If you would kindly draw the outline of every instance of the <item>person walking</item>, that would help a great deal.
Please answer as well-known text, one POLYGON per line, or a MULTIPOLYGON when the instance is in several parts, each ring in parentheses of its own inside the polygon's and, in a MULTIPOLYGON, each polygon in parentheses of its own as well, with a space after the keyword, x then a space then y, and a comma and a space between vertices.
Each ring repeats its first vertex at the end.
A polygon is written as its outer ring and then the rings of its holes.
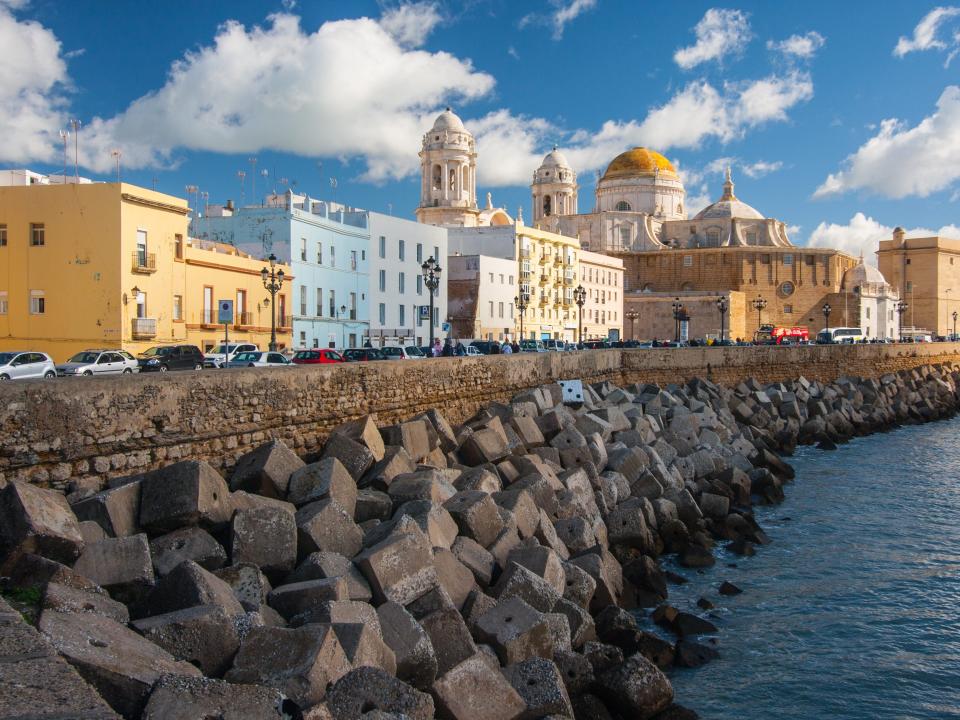
POLYGON ((441 354, 444 357, 452 357, 454 353, 453 352, 453 346, 450 338, 446 338, 444 342, 441 354))
POLYGON ((501 348, 501 354, 512 354, 513 352, 511 345, 508 341, 504 341, 501 348))
POLYGON ((433 345, 432 349, 432 353, 433 357, 440 357, 441 353, 441 343, 439 338, 436 338, 433 345))

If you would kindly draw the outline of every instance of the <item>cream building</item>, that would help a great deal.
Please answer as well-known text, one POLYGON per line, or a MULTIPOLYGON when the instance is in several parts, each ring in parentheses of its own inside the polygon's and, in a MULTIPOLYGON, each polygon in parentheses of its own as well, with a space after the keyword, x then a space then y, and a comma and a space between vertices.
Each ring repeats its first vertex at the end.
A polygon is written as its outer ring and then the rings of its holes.
POLYGON ((584 250, 580 250, 579 285, 585 289, 585 302, 583 308, 583 340, 607 339, 618 340, 624 337, 624 326, 623 263, 621 259, 584 250))
POLYGON ((448 320, 451 326, 451 336, 455 338, 506 341, 517 337, 515 326, 518 321, 514 305, 518 291, 517 262, 512 258, 493 257, 485 255, 455 255, 449 257, 446 264, 448 303, 448 320))

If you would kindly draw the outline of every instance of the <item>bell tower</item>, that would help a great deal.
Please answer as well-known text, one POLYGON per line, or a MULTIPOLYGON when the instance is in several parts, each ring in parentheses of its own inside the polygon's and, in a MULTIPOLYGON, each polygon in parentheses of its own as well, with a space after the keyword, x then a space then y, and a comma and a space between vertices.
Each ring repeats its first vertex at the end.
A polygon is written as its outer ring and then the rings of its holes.
POLYGON ((546 155, 541 165, 534 174, 531 186, 534 225, 546 218, 557 215, 573 215, 578 213, 578 187, 576 181, 576 174, 572 169, 563 154, 554 146, 553 150, 546 155))
POLYGON ((423 137, 422 148, 419 154, 421 161, 421 198, 415 214, 419 223, 457 227, 475 227, 478 223, 479 210, 476 200, 476 165, 477 155, 474 136, 467 130, 458 116, 448 107, 437 118, 433 126, 423 137))

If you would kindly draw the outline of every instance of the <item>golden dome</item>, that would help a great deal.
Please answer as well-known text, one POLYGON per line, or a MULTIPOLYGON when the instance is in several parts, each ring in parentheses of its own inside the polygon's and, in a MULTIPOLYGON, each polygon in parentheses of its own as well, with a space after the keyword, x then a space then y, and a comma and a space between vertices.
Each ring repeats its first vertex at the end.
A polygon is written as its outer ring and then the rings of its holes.
POLYGON ((657 152, 641 147, 635 147, 619 155, 610 162, 604 174, 602 179, 643 176, 652 176, 658 170, 676 175, 676 170, 669 160, 657 152))

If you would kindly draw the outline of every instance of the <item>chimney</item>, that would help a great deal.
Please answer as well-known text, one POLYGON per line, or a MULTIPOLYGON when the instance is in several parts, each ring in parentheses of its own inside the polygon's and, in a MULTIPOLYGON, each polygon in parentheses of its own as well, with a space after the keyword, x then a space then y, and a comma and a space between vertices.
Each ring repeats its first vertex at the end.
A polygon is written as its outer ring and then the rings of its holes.
POLYGON ((234 210, 233 200, 228 198, 225 208, 226 209, 230 211, 234 210))
POLYGON ((904 239, 905 233, 902 227, 896 227, 893 231, 893 239, 896 245, 901 246, 904 244, 904 239))

